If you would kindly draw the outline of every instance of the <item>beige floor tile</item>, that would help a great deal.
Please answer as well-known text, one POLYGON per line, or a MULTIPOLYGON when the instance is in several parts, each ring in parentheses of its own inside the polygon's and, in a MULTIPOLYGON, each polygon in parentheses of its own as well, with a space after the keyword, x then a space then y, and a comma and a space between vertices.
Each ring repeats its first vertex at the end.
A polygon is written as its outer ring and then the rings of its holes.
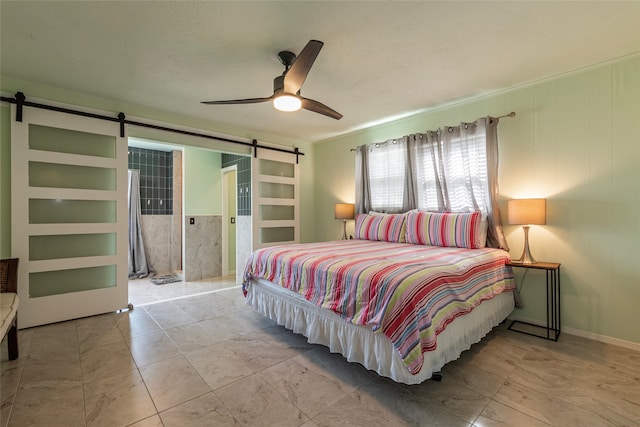
POLYGON ((31 341, 28 353, 29 360, 56 361, 62 361, 77 360, 79 353, 78 336, 75 322, 65 322, 63 323, 43 326, 35 329, 31 341))
POLYGON ((555 398, 563 400, 571 404, 586 410, 598 413, 602 418, 619 425, 632 425, 640 421, 640 412, 636 402, 628 402, 621 397, 602 389, 601 384, 582 382, 561 376, 551 375, 538 369, 530 370, 527 365, 523 365, 512 373, 508 380, 555 398))
POLYGON ((187 359, 183 356, 179 356, 175 358, 169 359, 140 368, 140 372, 158 411, 163 411, 209 392, 212 390, 193 368, 187 359))
POLYGON ((111 377, 119 374, 124 373, 136 368, 136 366, 129 349, 123 341, 117 344, 110 344, 100 347, 93 348, 81 354, 82 380, 86 384, 94 381, 111 377))
POLYGON ((585 426, 595 427, 606 426, 612 427, 618 424, 604 418, 600 415, 578 407, 564 400, 552 397, 528 388, 512 381, 507 380, 495 396, 496 401, 538 420, 549 424, 561 426, 572 426, 576 427, 585 426))
POLYGON ((194 298, 174 300, 173 303, 193 319, 197 321, 206 320, 218 316, 222 314, 220 307, 217 304, 212 306, 211 299, 199 296, 194 298))
POLYGON ((185 353, 191 364, 210 387, 214 390, 260 371, 262 368, 251 365, 241 357, 231 350, 226 348, 223 343, 217 343, 196 351, 185 353))
POLYGON ((521 358, 517 351, 506 351, 498 346, 493 345, 497 340, 489 344, 479 343, 481 346, 472 346, 470 350, 463 352, 459 360, 468 365, 472 365, 495 376, 506 379, 516 367, 518 362, 521 358))
POLYGON ((361 365, 356 363, 350 363, 341 355, 329 352, 327 348, 319 345, 317 348, 299 355, 295 359, 296 361, 309 369, 332 380, 339 381, 345 387, 349 387, 353 388, 362 387, 379 377, 373 372, 368 370, 361 365))
POLYGON ((246 305, 246 300, 239 288, 232 290, 218 293, 220 294, 210 294, 213 295, 220 296, 223 302, 223 314, 231 313, 235 313, 239 311, 250 310, 250 307, 246 305))
POLYGON ((307 338, 300 334, 293 333, 282 326, 276 325, 270 325, 255 331, 243 331, 242 335, 259 338, 274 345, 292 349, 302 353, 319 347, 318 345, 310 344, 308 343, 307 338))
POLYGON ((174 343, 164 332, 161 331, 130 338, 129 343, 129 348, 137 366, 141 367, 164 360, 179 356, 181 353, 174 343))
POLYGON ((264 380, 257 376, 251 376, 219 389, 215 393, 238 421, 245 426, 276 426, 280 427, 291 426, 300 426, 309 420, 302 412, 264 380), (251 395, 251 400, 245 397, 251 395))
POLYGON ((230 291, 222 291, 204 295, 198 298, 198 301, 207 305, 214 316, 224 315, 239 311, 237 302, 225 297, 225 294, 230 291))
POLYGON ((117 326, 113 315, 110 313, 100 315, 92 316, 80 319, 76 321, 78 333, 79 335, 87 333, 94 333, 101 332, 112 329, 117 326))
POLYGON ((216 338, 216 341, 224 341, 241 335, 246 331, 243 327, 243 325, 238 323, 234 317, 228 315, 215 316, 200 322, 200 325, 207 330, 210 335, 216 338))
POLYGON ((141 309, 134 310, 132 311, 123 313, 116 317, 117 325, 125 339, 138 336, 161 331, 160 327, 150 315, 145 311, 141 309))
POLYGON ((164 427, 182 427, 186 426, 193 427, 208 427, 212 426, 221 427, 240 427, 241 425, 232 415, 219 398, 212 392, 209 393, 163 412, 160 414, 164 427))
POLYGON ((158 414, 153 416, 149 417, 130 425, 130 426, 127 427, 163 427, 163 424, 161 419, 158 414))
MULTIPOLYGON (((500 403, 493 401, 491 401, 473 425, 475 427, 510 427, 514 426, 541 427, 548 426, 550 425, 500 403)), ((589 424, 585 424, 582 426, 591 425, 589 424)))
POLYGON ((78 329, 78 343, 80 352, 83 353, 93 348, 99 347, 101 346, 118 344, 124 341, 122 334, 113 320, 113 317, 109 316, 112 322, 112 327, 103 329, 78 329))
POLYGON ((23 370, 23 365, 6 363, 2 360, 0 368, 0 426, 5 427, 7 424, 16 393, 18 389, 23 370))
POLYGON ((86 413, 86 426, 103 426, 128 425, 156 414, 156 409, 138 370, 130 370, 130 371, 111 377, 84 384, 84 402, 86 413))
POLYGON ((256 338, 242 336, 233 338, 218 344, 223 346, 226 350, 230 351, 238 357, 243 359, 244 363, 253 367, 257 371, 273 366, 283 361, 296 356, 300 353, 293 348, 284 347, 256 338))
POLYGON ((259 373, 261 377, 307 416, 311 418, 352 392, 354 388, 336 379, 311 370, 298 362, 295 358, 283 362, 259 373))
POLYGON ((234 313, 232 318, 236 321, 238 325, 243 331, 247 331, 247 333, 251 333, 253 331, 258 331, 265 328, 270 327, 276 326, 278 324, 274 321, 269 319, 253 310, 249 309, 250 310, 242 310, 234 313))
POLYGON ((475 426, 513 425, 520 426, 640 426, 640 352, 563 334, 557 343, 508 331, 504 323, 442 370, 443 382, 430 381, 420 386, 404 386, 382 378, 322 346, 308 344, 306 340, 245 307, 244 298, 233 280, 204 280, 169 287, 152 285, 138 294, 160 301, 176 295, 179 299, 114 313, 18 331, 21 358, 8 362, 5 342, 0 351, 0 427, 31 425, 101 425, 135 424, 139 427, 219 425, 281 425, 280 413, 286 413, 284 422, 307 427, 357 425, 369 427, 378 425, 475 426), (158 322, 166 327, 183 322, 181 312, 195 322, 162 331, 158 322), (225 403, 241 418, 235 419, 225 403))
POLYGON ((471 423, 477 418, 489 402, 489 398, 467 387, 460 382, 447 379, 441 382, 433 381, 427 381, 419 385, 403 386, 421 399, 432 404, 437 404, 443 409, 471 423))
POLYGON ((204 322, 200 322, 166 330, 166 333, 180 350, 184 352, 193 352, 201 349, 234 336, 232 333, 227 334, 224 331, 217 333, 213 325, 206 328, 201 324, 204 322))
POLYGON ((161 304, 146 306, 145 309, 158 324, 164 330, 186 325, 197 322, 185 312, 176 306, 169 302, 161 304))
POLYGON ((421 400, 416 396, 391 381, 380 379, 372 382, 348 395, 313 418, 314 422, 319 426, 364 426, 369 427, 386 426, 399 426, 468 427, 469 423, 443 410, 435 404, 421 400))
POLYGON ((85 420, 82 384, 77 381, 48 381, 25 384, 21 384, 16 395, 8 425, 13 426, 25 426, 29 425, 40 426, 49 426, 55 424, 63 426, 85 426, 85 420))
POLYGON ((28 360, 25 364, 25 369, 20 380, 22 384, 27 384, 54 381, 69 381, 81 383, 82 379, 82 371, 80 362, 76 357, 76 361, 72 359, 64 361, 54 360, 49 361, 40 359, 28 360))
POLYGON ((471 363, 466 363, 463 361, 457 360, 446 365, 442 368, 441 373, 444 381, 451 382, 455 382, 479 393, 491 399, 502 385, 504 381, 504 378, 486 371, 471 363))

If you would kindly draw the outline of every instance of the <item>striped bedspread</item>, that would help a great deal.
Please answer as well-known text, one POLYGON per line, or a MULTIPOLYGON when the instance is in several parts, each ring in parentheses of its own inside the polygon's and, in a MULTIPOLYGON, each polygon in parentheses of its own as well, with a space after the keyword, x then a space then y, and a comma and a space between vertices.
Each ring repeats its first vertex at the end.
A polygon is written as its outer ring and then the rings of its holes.
POLYGON ((331 310, 353 324, 370 325, 374 330, 381 330, 390 340, 412 374, 419 372, 423 363, 423 353, 436 349, 437 336, 454 319, 471 311, 482 302, 504 292, 511 292, 515 288, 511 268, 504 265, 510 258, 506 252, 496 249, 465 249, 358 240, 328 242, 270 247, 254 252, 246 265, 243 281, 244 293, 253 278, 265 279, 298 293, 314 304, 331 310))

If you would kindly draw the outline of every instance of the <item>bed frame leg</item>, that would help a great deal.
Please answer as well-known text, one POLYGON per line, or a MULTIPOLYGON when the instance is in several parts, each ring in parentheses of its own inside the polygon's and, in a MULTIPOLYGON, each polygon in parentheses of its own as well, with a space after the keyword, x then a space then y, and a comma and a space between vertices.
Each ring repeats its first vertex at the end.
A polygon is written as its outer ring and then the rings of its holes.
POLYGON ((440 382, 442 379, 442 374, 439 372, 433 372, 431 377, 430 379, 434 381, 440 382))

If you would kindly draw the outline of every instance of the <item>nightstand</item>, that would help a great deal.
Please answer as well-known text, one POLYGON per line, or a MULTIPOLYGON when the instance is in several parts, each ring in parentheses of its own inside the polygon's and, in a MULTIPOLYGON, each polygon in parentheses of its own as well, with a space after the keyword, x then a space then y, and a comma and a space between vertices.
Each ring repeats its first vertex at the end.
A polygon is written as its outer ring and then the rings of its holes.
POLYGON ((529 264, 511 262, 506 265, 517 268, 521 268, 542 270, 546 270, 546 299, 547 303, 546 312, 546 327, 522 321, 516 320, 512 321, 508 328, 510 330, 550 340, 557 341, 559 337, 561 329, 560 300, 560 263, 540 262, 529 264), (532 332, 529 330, 544 330, 543 335, 532 332), (516 329, 516 325, 526 325, 525 329, 520 328, 516 329))

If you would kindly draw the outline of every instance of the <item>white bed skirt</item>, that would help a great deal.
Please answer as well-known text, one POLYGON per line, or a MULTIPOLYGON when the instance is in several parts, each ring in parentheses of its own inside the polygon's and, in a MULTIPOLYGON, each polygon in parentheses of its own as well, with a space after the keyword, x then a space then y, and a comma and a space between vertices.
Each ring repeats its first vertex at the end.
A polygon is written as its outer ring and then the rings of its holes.
POLYGON ((346 322, 335 313, 311 304, 299 295, 265 280, 254 280, 248 285, 246 303, 258 312, 285 327, 308 338, 308 342, 327 346, 331 352, 342 354, 348 361, 359 363, 382 376, 390 378, 397 382, 408 384, 418 384, 430 378, 434 372, 438 372, 447 363, 456 359, 473 344, 478 342, 514 310, 514 300, 512 292, 505 292, 490 300, 485 301, 468 314, 457 318, 437 337, 437 349, 424 354, 425 360, 421 370, 416 376, 410 373, 390 341, 379 331, 375 333, 367 326, 356 325, 346 322))

